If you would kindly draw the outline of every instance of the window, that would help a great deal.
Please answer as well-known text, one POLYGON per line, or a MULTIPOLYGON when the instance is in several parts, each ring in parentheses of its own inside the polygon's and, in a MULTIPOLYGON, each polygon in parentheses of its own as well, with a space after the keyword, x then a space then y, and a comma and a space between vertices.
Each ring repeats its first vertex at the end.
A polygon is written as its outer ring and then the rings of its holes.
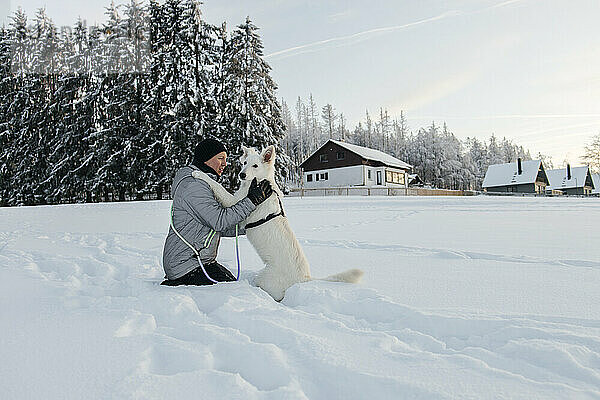
POLYGON ((321 173, 320 175, 320 179, 323 180, 328 180, 328 174, 326 171, 325 173, 321 173))
POLYGON ((307 174, 306 181, 308 182, 312 182, 313 180, 312 174, 307 174))
POLYGON ((344 160, 345 158, 345 152, 337 152, 336 155, 336 159, 339 160, 344 160))
POLYGON ((328 162, 328 155, 326 154, 321 154, 320 157, 320 162, 323 163, 328 162))
POLYGON ((318 181, 319 181, 319 175, 317 172, 315 175, 315 180, 318 181))
POLYGON ((405 183, 405 174, 402 172, 393 171, 387 170, 386 173, 386 182, 404 185, 405 183))
POLYGON ((367 172, 367 176, 368 180, 372 180, 372 177, 371 170, 368 170, 367 172))

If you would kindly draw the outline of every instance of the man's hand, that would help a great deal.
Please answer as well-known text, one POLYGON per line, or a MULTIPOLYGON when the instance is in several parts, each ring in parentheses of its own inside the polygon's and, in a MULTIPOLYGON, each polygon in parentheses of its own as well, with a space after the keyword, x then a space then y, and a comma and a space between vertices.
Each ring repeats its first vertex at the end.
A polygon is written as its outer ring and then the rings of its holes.
POLYGON ((266 200, 273 192, 273 190, 269 181, 265 179, 258 184, 256 178, 254 178, 251 183, 248 193, 247 197, 257 206, 266 200))

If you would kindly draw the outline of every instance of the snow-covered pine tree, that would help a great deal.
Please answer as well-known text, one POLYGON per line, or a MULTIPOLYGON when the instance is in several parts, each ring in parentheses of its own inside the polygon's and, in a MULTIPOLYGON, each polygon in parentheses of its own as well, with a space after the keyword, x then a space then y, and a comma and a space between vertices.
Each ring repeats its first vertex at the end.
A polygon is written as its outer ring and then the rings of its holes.
POLYGON ((90 136, 94 129, 94 116, 93 81, 91 75, 90 44, 85 24, 81 18, 76 22, 72 34, 65 33, 61 41, 62 64, 56 97, 57 110, 60 110, 60 116, 55 123, 58 134, 55 138, 49 158, 51 165, 47 178, 51 186, 50 198, 53 203, 64 201, 92 201, 91 182, 95 176, 96 171, 92 167, 94 155, 94 149, 90 147, 90 136))
POLYGON ((167 135, 165 133, 166 119, 169 106, 166 101, 167 97, 167 87, 165 76, 167 55, 165 53, 167 36, 164 9, 157 1, 151 0, 149 4, 149 42, 150 46, 149 85, 148 96, 144 99, 143 113, 145 121, 147 134, 147 144, 146 148, 147 162, 145 173, 146 191, 156 191, 157 198, 161 198, 171 178, 167 173, 167 165, 165 145, 167 135))
POLYGON ((391 148, 392 146, 391 154, 400 159, 401 160, 408 160, 408 144, 410 140, 410 134, 408 124, 405 116, 404 111, 401 110, 399 119, 395 119, 392 125, 392 129, 394 133, 394 138, 391 148))
POLYGON ((24 114, 27 118, 22 125, 18 135, 17 158, 19 162, 18 180, 23 204, 47 204, 48 186, 46 182, 49 166, 48 158, 56 133, 54 121, 58 118, 59 111, 56 107, 55 88, 56 90, 58 58, 58 44, 57 29, 41 7, 36 15, 32 29, 29 34, 29 52, 30 58, 28 68, 21 77, 27 97, 25 105, 24 114))
POLYGON ((143 199, 143 195, 148 193, 147 182, 148 178, 146 168, 150 160, 147 148, 154 142, 148 134, 147 129, 144 99, 148 96, 149 88, 149 48, 149 20, 147 10, 138 0, 130 0, 129 4, 125 5, 125 15, 122 32, 126 35, 122 50, 126 54, 124 58, 128 66, 121 75, 120 80, 124 111, 123 125, 125 144, 123 156, 126 167, 126 174, 123 178, 127 184, 129 195, 139 200, 143 199))
POLYGON ((486 169, 487 171, 487 166, 495 164, 499 164, 504 163, 504 158, 499 145, 497 139, 493 133, 489 139, 489 143, 487 146, 487 150, 486 169))
POLYGON ((10 194, 12 193, 11 178, 14 172, 13 163, 11 156, 15 139, 14 135, 11 130, 9 122, 11 118, 10 113, 10 105, 13 103, 9 100, 13 90, 14 80, 11 70, 11 60, 10 37, 8 30, 3 25, 0 29, 0 206, 8 206, 10 194))
MULTIPOLYGON (((220 98, 221 116, 219 138, 225 143, 230 154, 234 156, 241 154, 241 145, 261 148, 271 145, 277 146, 276 177, 281 184, 285 183, 291 161, 279 143, 284 134, 285 127, 281 115, 281 110, 275 95, 277 86, 269 74, 271 68, 263 59, 263 46, 256 27, 248 17, 245 22, 237 27, 232 34, 225 63, 223 94, 220 98)), ((239 163, 232 157, 230 165, 226 171, 223 181, 231 190, 238 186, 239 163)))
POLYGON ((214 131, 216 126, 218 105, 215 96, 215 87, 219 77, 218 67, 221 54, 218 50, 217 37, 221 32, 221 30, 203 21, 199 1, 193 0, 186 0, 183 5, 184 9, 184 25, 189 27, 185 32, 191 51, 191 63, 187 65, 188 73, 191 79, 192 102, 195 112, 194 118, 197 128, 194 133, 197 140, 202 133, 214 131))
POLYGON ((371 118, 369 113, 367 109, 366 111, 365 120, 365 131, 366 135, 365 142, 365 146, 371 148, 373 145, 373 132, 374 130, 372 118, 371 118))
POLYGON ((446 123, 444 122, 442 130, 440 134, 441 150, 440 175, 441 175, 441 187, 449 189, 464 189, 466 185, 466 179, 462 172, 463 167, 462 160, 462 155, 463 151, 461 142, 455 137, 453 133, 449 131, 446 123))
POLYGON ((488 160, 487 151, 485 144, 478 140, 478 139, 474 137, 466 139, 467 147, 468 148, 467 152, 472 164, 473 168, 473 172, 475 179, 475 183, 474 190, 480 190, 488 166, 487 161, 488 160))
POLYGON ((124 151, 127 141, 127 111, 124 106, 130 93, 122 87, 123 73, 127 64, 122 51, 125 38, 124 24, 118 9, 113 2, 106 10, 107 22, 102 26, 103 38, 99 45, 100 60, 98 60, 97 77, 99 84, 95 107, 98 118, 97 128, 93 135, 96 158, 97 175, 94 180, 93 191, 102 193, 105 201, 109 201, 108 194, 112 192, 112 199, 124 200, 127 187, 123 182, 127 171, 126 162, 124 158, 124 151))
POLYGON ((302 163, 306 154, 305 138, 308 136, 306 120, 305 116, 306 114, 306 107, 303 102, 300 96, 298 96, 295 107, 297 122, 298 133, 297 137, 295 141, 296 145, 294 147, 294 157, 292 158, 295 164, 298 165, 302 163))
POLYGON ((202 97, 196 86, 197 82, 201 84, 201 80, 196 80, 194 72, 196 55, 195 51, 197 47, 201 58, 204 53, 202 46, 205 42, 198 42, 199 38, 196 33, 204 33, 199 20, 198 3, 192 0, 167 0, 163 6, 160 31, 157 50, 162 58, 163 76, 161 80, 161 86, 165 88, 163 97, 167 107, 163 113, 163 144, 166 156, 166 174, 170 179, 180 167, 191 161, 195 144, 199 141, 202 117, 200 117, 196 103, 196 94, 202 97))
POLYGON ((380 112, 378 126, 378 131, 380 136, 378 142, 378 146, 375 148, 386 153, 389 153, 389 146, 391 131, 391 124, 389 114, 387 110, 383 108, 380 108, 380 112))
MULTIPOLYGON (((297 128, 291 112, 286 102, 282 99, 281 101, 282 119, 285 126, 285 130, 287 133, 281 141, 280 144, 290 159, 294 161, 296 157, 295 152, 296 145, 295 141, 298 135, 297 128)), ((299 163, 293 162, 289 164, 288 177, 288 182, 292 185, 298 185, 300 178, 300 171, 295 167, 299 163)))
POLYGON ((352 134, 350 142, 356 144, 360 146, 366 146, 365 137, 366 139, 366 132, 363 126, 362 121, 359 121, 352 134))
POLYGON ((322 112, 321 116, 324 128, 324 129, 328 134, 328 139, 335 139, 334 134, 335 121, 337 120, 337 116, 334 108, 331 104, 327 104, 322 108, 322 112))
POLYGON ((31 40, 27 24, 27 17, 21 8, 18 8, 12 16, 7 33, 11 59, 9 83, 6 101, 6 130, 9 136, 7 141, 9 147, 3 150, 3 156, 8 164, 7 168, 8 174, 5 179, 6 185, 9 189, 4 201, 10 205, 33 203, 31 196, 27 194, 27 189, 20 185, 21 178, 26 168, 26 163, 21 157, 25 155, 25 150, 29 144, 29 139, 27 122, 29 99, 28 87, 26 82, 27 72, 30 65, 30 50, 31 40))
POLYGON ((305 112, 307 131, 308 143, 307 154, 304 155, 300 163, 304 161, 307 157, 315 151, 325 142, 321 128, 318 120, 319 118, 318 107, 315 101, 312 93, 310 93, 306 107, 306 112, 305 112))

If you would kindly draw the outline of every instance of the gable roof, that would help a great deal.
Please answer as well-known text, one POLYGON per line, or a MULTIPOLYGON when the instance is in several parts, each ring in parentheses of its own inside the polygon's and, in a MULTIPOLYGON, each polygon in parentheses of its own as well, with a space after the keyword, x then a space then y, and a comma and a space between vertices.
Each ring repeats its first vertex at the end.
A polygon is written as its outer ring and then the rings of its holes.
POLYGON ((541 164, 541 160, 530 160, 526 161, 522 161, 522 174, 518 175, 518 167, 517 162, 490 165, 486 173, 482 186, 483 188, 501 186, 525 184, 535 183, 537 178, 539 169, 544 167, 541 164))
POLYGON ((389 166, 398 168, 403 169, 412 169, 411 165, 381 151, 336 140, 330 139, 329 141, 334 143, 354 153, 367 160, 373 161, 377 161, 389 166))
POLYGON ((591 174, 592 179, 594 187, 594 188, 592 191, 592 193, 596 194, 600 194, 600 174, 591 174))
POLYGON ((567 172, 566 168, 557 169, 546 171, 550 184, 547 188, 551 190, 560 189, 580 188, 585 186, 586 180, 589 173, 589 166, 582 166, 580 167, 571 167, 571 179, 567 179, 567 172))
POLYGON ((408 178, 409 184, 422 184, 424 183, 420 177, 419 178, 418 174, 408 174, 408 178))

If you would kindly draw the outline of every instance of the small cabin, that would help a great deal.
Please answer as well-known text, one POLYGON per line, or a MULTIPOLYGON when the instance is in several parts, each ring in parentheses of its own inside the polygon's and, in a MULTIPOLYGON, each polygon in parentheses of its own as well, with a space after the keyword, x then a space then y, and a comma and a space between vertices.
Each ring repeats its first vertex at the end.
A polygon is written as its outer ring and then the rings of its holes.
POLYGON ((544 194, 549 183, 549 181, 541 160, 533 160, 523 161, 520 157, 516 162, 490 165, 486 173, 482 186, 485 191, 491 193, 521 193, 544 194))
POLYGON ((418 174, 409 174, 408 177, 408 183, 409 187, 423 187, 424 185, 424 181, 420 178, 418 174))
POLYGON ((568 164, 567 164, 566 168, 550 170, 547 172, 550 184, 546 190, 553 191, 559 191, 566 195, 574 195, 591 196, 595 188, 595 186, 588 166, 572 167, 568 164))
POLYGON ((302 185, 307 188, 341 187, 356 186, 373 187, 399 187, 404 188, 408 187, 408 172, 412 171, 412 166, 392 156, 381 151, 340 141, 330 139, 304 161, 300 166, 303 170, 302 177, 302 185))

